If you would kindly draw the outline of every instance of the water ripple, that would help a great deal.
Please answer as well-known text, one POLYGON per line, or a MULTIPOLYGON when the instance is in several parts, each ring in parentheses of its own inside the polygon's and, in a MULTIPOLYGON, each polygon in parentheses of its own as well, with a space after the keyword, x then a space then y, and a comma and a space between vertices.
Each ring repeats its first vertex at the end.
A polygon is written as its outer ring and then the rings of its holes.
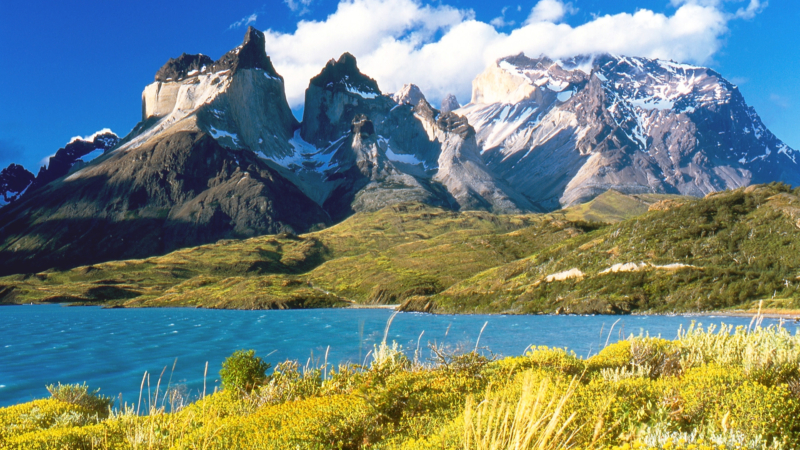
MULTIPOLYGON (((56 305, 4 307, 0 327, 0 407, 49 395, 43 386, 53 383, 86 383, 93 388, 102 388, 101 394, 117 397, 121 393, 126 400, 137 399, 143 374, 148 371, 153 385, 164 369, 164 378, 185 385, 190 392, 202 392, 204 364, 208 362, 208 391, 217 387, 218 371, 224 358, 239 349, 254 349, 274 366, 285 359, 295 359, 304 364, 313 356, 314 360, 323 358, 329 346, 328 363, 362 362, 367 353, 381 340, 391 310, 230 311, 195 309, 137 309, 63 308, 56 305), (176 357, 178 361, 172 374, 172 368, 176 357)), ((489 322, 479 342, 497 354, 518 356, 530 345, 568 347, 582 356, 603 346, 606 336, 599 335, 601 329, 607 330, 618 317, 598 316, 454 316, 401 313, 392 322, 389 336, 407 349, 414 349, 423 330, 422 350, 430 342, 472 348, 484 323, 489 322)), ((722 322, 747 325, 748 318, 681 316, 628 316, 620 319, 610 342, 628 334, 644 332, 673 339, 680 325, 686 328, 692 320, 718 324, 722 322)))

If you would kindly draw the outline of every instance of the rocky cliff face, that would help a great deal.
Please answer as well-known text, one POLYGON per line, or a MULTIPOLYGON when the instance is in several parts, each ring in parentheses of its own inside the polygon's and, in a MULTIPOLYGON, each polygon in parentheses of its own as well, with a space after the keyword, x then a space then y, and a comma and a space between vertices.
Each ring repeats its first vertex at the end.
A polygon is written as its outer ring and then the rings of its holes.
POLYGON ((57 153, 43 173, 52 179, 29 188, 23 197, 2 209, 0 224, 0 274, 40 271, 52 267, 69 267, 109 260, 146 257, 182 247, 212 242, 224 238, 241 238, 284 231, 299 232, 331 223, 327 213, 258 155, 285 155, 294 151, 289 141, 298 125, 286 103, 282 81, 264 52, 263 34, 250 28, 243 44, 214 62, 202 55, 184 55, 167 63, 156 75, 156 82, 147 87, 143 95, 143 121, 120 142, 103 141, 114 149, 103 148, 104 155, 80 168, 73 160, 105 137, 95 137, 91 146, 82 141, 73 142, 57 153))
POLYGON ((556 61, 545 58, 533 59, 519 55, 498 60, 474 81, 472 103, 457 110, 475 127, 483 158, 491 169, 544 209, 552 209, 585 201, 611 188, 627 193, 657 192, 701 196, 710 192, 770 181, 785 181, 796 185, 800 180, 800 169, 796 162, 797 154, 768 131, 752 108, 747 106, 737 88, 710 69, 656 60, 605 55, 556 61))
POLYGON ((136 148, 155 136, 166 132, 183 131, 204 131, 229 148, 246 149, 271 157, 280 157, 293 153, 288 141, 299 126, 287 103, 282 78, 275 70, 264 50, 264 34, 250 26, 242 44, 215 61, 204 55, 183 55, 169 61, 157 72, 154 83, 147 86, 142 95, 142 123, 123 141, 122 149, 136 148))
POLYGON ((406 85, 398 93, 383 95, 375 81, 360 72, 352 55, 344 54, 337 60, 331 60, 317 77, 312 78, 306 93, 306 104, 300 134, 292 141, 298 150, 293 159, 272 160, 292 173, 289 175, 335 219, 341 219, 354 212, 375 210, 390 204, 406 201, 418 201, 458 209, 484 209, 499 212, 519 211, 532 208, 528 201, 497 180, 482 163, 476 144, 474 131, 463 119, 451 114, 444 115, 430 106, 417 85, 406 85))

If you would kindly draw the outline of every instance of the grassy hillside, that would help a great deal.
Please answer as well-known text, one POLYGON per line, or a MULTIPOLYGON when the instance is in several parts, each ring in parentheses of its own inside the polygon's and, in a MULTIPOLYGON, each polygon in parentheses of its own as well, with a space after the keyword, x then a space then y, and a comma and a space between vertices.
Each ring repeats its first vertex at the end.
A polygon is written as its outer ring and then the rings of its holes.
POLYGON ((419 204, 396 205, 373 213, 356 215, 328 229, 300 236, 286 234, 228 241, 173 252, 165 256, 92 265, 69 270, 0 277, 0 303, 61 302, 131 307, 154 306, 199 306, 213 308, 292 308, 404 303, 404 309, 440 312, 506 312, 623 313, 636 310, 659 311, 702 310, 745 306, 766 298, 772 308, 797 308, 800 259, 800 192, 778 184, 715 194, 704 199, 676 198, 672 196, 629 196, 611 191, 584 205, 545 215, 495 215, 484 212, 453 212, 419 204))
POLYGON ((570 238, 531 256, 488 270, 461 282, 432 298, 433 310, 441 312, 513 312, 616 313, 636 310, 661 311, 700 311, 747 305, 756 299, 767 299, 770 307, 796 308, 800 293, 800 190, 781 185, 769 185, 718 193, 679 204, 669 200, 641 216, 570 238))
POLYGON ((18 450, 73 449, 313 449, 480 450, 484 449, 731 450, 794 449, 800 445, 800 339, 783 328, 725 329, 686 329, 675 342, 636 336, 609 346, 586 360, 562 349, 537 347, 523 356, 495 360, 476 352, 457 354, 438 346, 408 357, 393 345, 377 345, 369 365, 301 367, 290 360, 270 371, 255 355, 239 352, 222 364, 223 391, 199 398, 187 398, 181 387, 166 382, 143 392, 143 400, 125 408, 107 409, 112 400, 99 397, 81 385, 49 386, 52 397, 0 409, 0 448, 18 450))
POLYGON ((216 308, 284 308, 345 305, 354 302, 396 302, 412 293, 432 294, 485 269, 523 257, 541 244, 526 238, 526 234, 540 229, 552 234, 565 233, 566 224, 534 216, 500 216, 479 212, 456 213, 418 204, 392 206, 374 213, 358 214, 331 228, 301 236, 288 235, 266 236, 245 240, 229 240, 174 252, 165 256, 92 265, 63 272, 53 271, 0 278, 0 301, 7 303, 50 302, 97 303, 122 306, 200 306, 216 308), (430 262, 424 266, 415 265, 414 260, 427 252, 430 262), (450 263, 456 257, 459 264, 450 263))
POLYGON ((556 217, 561 216, 566 220, 577 221, 615 223, 636 217, 648 212, 650 206, 658 202, 665 200, 683 201, 685 197, 673 195, 649 194, 627 195, 614 190, 608 190, 589 202, 552 213, 556 217))

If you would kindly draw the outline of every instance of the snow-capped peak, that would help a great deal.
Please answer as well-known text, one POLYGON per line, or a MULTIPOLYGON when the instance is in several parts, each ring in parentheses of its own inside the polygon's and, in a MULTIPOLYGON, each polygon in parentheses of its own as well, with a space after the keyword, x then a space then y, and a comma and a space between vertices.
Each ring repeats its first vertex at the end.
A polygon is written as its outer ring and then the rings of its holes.
POLYGON ((392 99, 398 104, 408 104, 414 106, 416 106, 420 101, 425 99, 424 95, 419 88, 419 87, 413 84, 405 84, 399 91, 391 95, 392 99))

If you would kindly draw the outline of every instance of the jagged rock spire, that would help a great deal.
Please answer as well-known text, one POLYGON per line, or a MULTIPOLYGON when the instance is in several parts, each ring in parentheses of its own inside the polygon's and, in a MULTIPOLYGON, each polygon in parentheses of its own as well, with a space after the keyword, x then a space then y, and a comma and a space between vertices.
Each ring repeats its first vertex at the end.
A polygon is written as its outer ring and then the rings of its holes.
POLYGON ((317 76, 310 80, 310 84, 319 87, 336 92, 347 91, 353 93, 380 95, 381 92, 375 80, 360 72, 358 67, 356 58, 350 53, 343 53, 338 60, 331 59, 317 76))
POLYGON ((426 98, 419 87, 413 84, 405 84, 399 91, 392 95, 393 100, 399 104, 409 104, 415 106, 422 100, 426 98))
POLYGON ((265 36, 262 32, 250 26, 247 30, 241 45, 226 53, 219 60, 214 61, 208 56, 201 54, 192 55, 184 53, 177 58, 172 58, 159 69, 155 76, 155 81, 166 82, 179 80, 196 75, 212 73, 227 70, 234 72, 239 69, 262 69, 272 77, 282 78, 275 70, 265 49, 265 36))
POLYGON ((460 108, 461 106, 458 101, 456 97, 452 94, 448 94, 442 101, 440 111, 443 113, 450 112, 460 108))

